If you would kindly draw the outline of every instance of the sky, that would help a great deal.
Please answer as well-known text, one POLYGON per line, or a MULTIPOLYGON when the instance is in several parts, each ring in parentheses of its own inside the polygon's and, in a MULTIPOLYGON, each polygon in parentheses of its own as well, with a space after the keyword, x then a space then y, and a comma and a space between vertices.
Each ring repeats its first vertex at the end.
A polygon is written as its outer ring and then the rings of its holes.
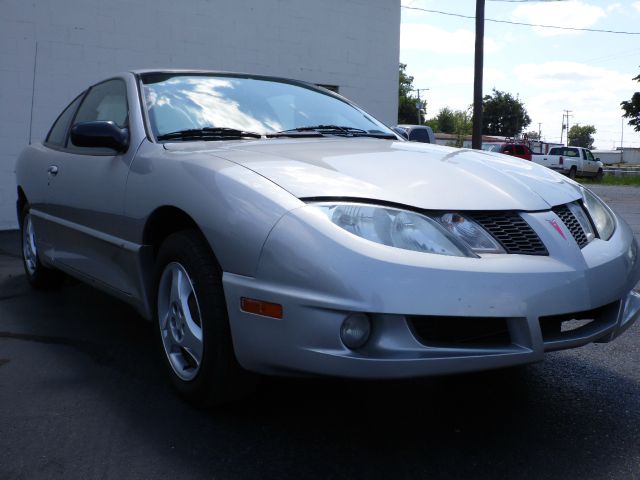
MULTIPOLYGON (((523 102, 532 121, 525 131, 540 130, 544 141, 559 142, 562 131, 563 111, 570 110, 569 124, 592 125, 596 127, 594 148, 611 149, 620 146, 622 133, 624 147, 640 147, 640 132, 635 132, 621 116, 620 102, 631 98, 633 92, 640 91, 640 83, 631 79, 640 74, 640 35, 631 35, 565 30, 486 22, 485 27, 485 44, 483 94, 490 94, 493 88, 516 95, 523 102)), ((402 6, 400 61, 407 64, 407 73, 414 77, 414 88, 429 88, 420 94, 427 99, 427 118, 435 117, 441 108, 466 109, 473 102, 473 76, 475 33, 475 20, 415 10, 406 7, 422 8, 475 17, 475 0, 401 0, 402 6)), ((577 0, 554 1, 504 0, 486 0, 485 18, 542 25, 635 32, 640 32, 640 0, 615 1, 577 0)))

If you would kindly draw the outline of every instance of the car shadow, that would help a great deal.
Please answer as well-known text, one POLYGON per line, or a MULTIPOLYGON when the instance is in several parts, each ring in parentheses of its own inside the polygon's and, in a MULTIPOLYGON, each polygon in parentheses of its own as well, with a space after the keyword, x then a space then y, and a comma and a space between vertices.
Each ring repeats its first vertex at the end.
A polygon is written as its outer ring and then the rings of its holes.
MULTIPOLYGON (((640 383, 637 375, 618 374, 600 358, 607 355, 606 346, 551 354, 545 363, 505 370, 407 381, 382 382, 315 379, 261 378, 256 392, 242 400, 216 409, 200 410, 179 399, 166 384, 153 340, 152 326, 125 305, 83 284, 68 283, 57 292, 25 292, 3 301, 2 310, 11 320, 3 320, 0 336, 14 341, 35 343, 67 369, 84 371, 82 388, 92 389, 99 398, 91 415, 106 417, 119 426, 110 428, 110 451, 139 452, 140 445, 145 445, 145 455, 120 453, 118 457, 107 456, 111 472, 134 473, 191 478, 505 478, 629 477, 638 461, 637 445, 640 437, 640 383)), ((83 431, 74 441, 91 443, 99 432, 83 431)), ((74 432, 74 423, 86 420, 71 417, 65 427, 74 432)), ((58 433, 50 432, 53 450, 58 433)), ((626 335, 637 334, 636 326, 626 335)), ((639 357, 632 352, 629 361, 639 357)))

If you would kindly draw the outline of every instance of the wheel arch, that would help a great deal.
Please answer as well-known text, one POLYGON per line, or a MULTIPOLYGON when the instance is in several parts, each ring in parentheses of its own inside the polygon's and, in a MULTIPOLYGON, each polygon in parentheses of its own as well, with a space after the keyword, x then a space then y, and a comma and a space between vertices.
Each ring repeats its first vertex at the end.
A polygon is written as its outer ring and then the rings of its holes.
POLYGON ((20 226, 22 222, 22 214, 24 207, 28 204, 28 200, 24 191, 21 186, 17 186, 17 198, 16 202, 17 216, 20 226))
POLYGON ((213 248, 194 218, 181 208, 169 205, 165 205, 157 208, 149 215, 143 227, 142 240, 143 244, 140 259, 142 264, 141 269, 146 297, 143 302, 145 305, 141 312, 145 318, 151 319, 154 309, 153 305, 155 294, 155 266, 160 247, 169 236, 175 233, 186 230, 193 230, 197 232, 210 249, 215 259, 219 263, 213 248))

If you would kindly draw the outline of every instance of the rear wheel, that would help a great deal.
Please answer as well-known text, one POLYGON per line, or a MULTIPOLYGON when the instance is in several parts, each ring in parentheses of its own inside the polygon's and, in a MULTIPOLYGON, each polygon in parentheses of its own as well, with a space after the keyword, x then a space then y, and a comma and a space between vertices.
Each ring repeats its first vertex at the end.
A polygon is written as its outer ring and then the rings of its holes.
POLYGON ((601 182, 603 178, 604 174, 602 169, 599 169, 595 176, 594 175, 594 180, 597 182, 601 182))
POLYGON ((195 229, 171 234, 161 246, 156 263, 156 290, 157 294, 156 315, 158 340, 169 380, 181 395, 197 405, 210 406, 231 400, 246 390, 248 376, 237 363, 233 350, 226 306, 222 285, 222 272, 205 239, 195 229))
POLYGON ((24 206, 22 212, 20 224, 21 230, 21 235, 22 257, 25 273, 29 282, 33 288, 40 289, 51 289, 60 286, 64 280, 63 274, 57 270, 45 267, 41 262, 39 258, 36 234, 28 204, 24 206))
POLYGON ((572 166, 568 174, 568 177, 572 179, 575 179, 576 177, 577 170, 575 166, 572 166))

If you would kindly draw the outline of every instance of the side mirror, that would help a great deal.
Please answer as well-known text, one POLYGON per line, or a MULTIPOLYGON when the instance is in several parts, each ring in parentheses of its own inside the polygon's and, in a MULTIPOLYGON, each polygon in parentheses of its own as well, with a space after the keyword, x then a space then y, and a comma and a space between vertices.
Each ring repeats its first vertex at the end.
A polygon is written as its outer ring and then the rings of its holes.
POLYGON ((600 159, 601 158, 597 157, 596 156, 595 161, 600 161, 600 159))
POLYGON ((110 148, 119 152, 123 152, 127 150, 129 141, 129 136, 128 129, 124 128, 119 128, 113 121, 94 121, 90 122, 84 122, 76 124, 72 127, 70 137, 73 144, 80 147, 87 147, 92 148, 103 147, 110 148))

